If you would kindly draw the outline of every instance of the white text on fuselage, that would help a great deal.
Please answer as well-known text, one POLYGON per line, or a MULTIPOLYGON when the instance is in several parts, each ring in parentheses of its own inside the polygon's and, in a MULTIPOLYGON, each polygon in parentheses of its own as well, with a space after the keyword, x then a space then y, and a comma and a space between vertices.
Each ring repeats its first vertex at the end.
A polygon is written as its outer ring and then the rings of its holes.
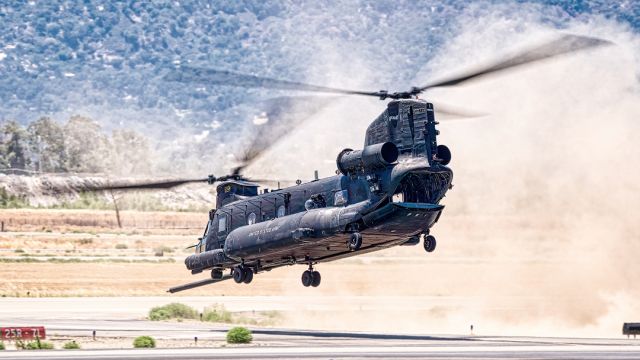
POLYGON ((278 226, 274 227, 262 229, 249 233, 248 236, 253 237, 271 233, 279 230, 279 228, 281 227, 278 226))

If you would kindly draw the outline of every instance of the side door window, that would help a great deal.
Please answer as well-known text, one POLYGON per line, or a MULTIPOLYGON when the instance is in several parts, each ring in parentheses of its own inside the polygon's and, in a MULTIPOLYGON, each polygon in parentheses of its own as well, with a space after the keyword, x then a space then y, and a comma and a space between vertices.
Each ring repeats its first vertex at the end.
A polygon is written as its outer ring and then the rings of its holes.
POLYGON ((218 217, 218 234, 226 234, 227 230, 227 215, 225 214, 219 214, 218 217))

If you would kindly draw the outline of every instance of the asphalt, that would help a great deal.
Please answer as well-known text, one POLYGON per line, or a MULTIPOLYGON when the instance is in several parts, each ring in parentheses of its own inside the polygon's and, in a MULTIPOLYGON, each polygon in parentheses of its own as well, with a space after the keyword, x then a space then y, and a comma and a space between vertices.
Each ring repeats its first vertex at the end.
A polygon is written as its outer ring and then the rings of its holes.
POLYGON ((31 351, 8 351, 0 354, 1 359, 205 359, 294 359, 298 358, 311 359, 341 358, 356 359, 379 358, 389 359, 410 358, 439 359, 631 359, 640 359, 640 350, 634 346, 563 345, 553 346, 524 345, 520 346, 508 345, 482 345, 452 344, 448 346, 404 346, 398 344, 386 346, 343 346, 303 347, 299 346, 285 347, 245 347, 223 348, 172 349, 127 350, 85 350, 65 351, 59 350, 35 352, 31 351))
MULTIPOLYGON (((640 359, 640 340, 628 339, 529 337, 416 334, 308 330, 277 328, 253 328, 254 342, 250 345, 223 345, 228 326, 196 322, 153 322, 144 320, 144 314, 155 303, 166 302, 167 298, 53 298, 31 299, 0 298, 0 326, 44 325, 51 336, 60 339, 80 338, 87 344, 86 349, 78 350, 28 351, 0 350, 0 359, 231 359, 338 359, 342 358, 353 359, 378 358, 392 359, 411 358, 438 359, 640 359), (94 329, 99 338, 126 339, 120 347, 129 347, 133 338, 140 335, 150 335, 156 337, 163 348, 151 349, 91 349, 90 338, 94 329), (200 341, 198 345, 191 342, 196 336, 200 341)), ((263 307, 277 309, 283 303, 266 299, 238 299, 235 305, 239 311, 252 307, 252 302, 262 302, 263 307)), ((376 299, 366 306, 378 306, 376 299)), ((196 302, 200 300, 185 298, 186 302, 196 302)), ((201 301, 211 303, 210 298, 201 301)))

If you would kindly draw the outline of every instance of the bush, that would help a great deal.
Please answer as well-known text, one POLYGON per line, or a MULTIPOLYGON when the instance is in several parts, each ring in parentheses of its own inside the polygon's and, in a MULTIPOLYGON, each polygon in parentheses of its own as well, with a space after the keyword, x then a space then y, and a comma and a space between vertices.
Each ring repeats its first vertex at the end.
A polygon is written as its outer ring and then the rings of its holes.
POLYGON ((136 348, 155 348, 156 344, 155 339, 149 336, 141 336, 139 337, 138 337, 134 340, 133 345, 136 348))
POLYGON ((80 345, 74 341, 72 341, 65 343, 63 346, 63 348, 68 350, 71 349, 80 349, 80 345))
POLYGON ((128 249, 128 246, 125 244, 117 244, 115 247, 115 249, 128 249))
POLYGON ((35 339, 37 340, 25 343, 21 341, 17 341, 16 344, 16 348, 26 350, 36 350, 53 349, 54 347, 52 343, 48 342, 43 342, 38 339, 35 339))
POLYGON ((234 327, 227 332, 226 338, 228 343, 233 344, 244 344, 252 342, 252 336, 251 331, 246 328, 242 327, 234 327))
POLYGON ((5 346, 4 343, 0 342, 0 350, 5 350, 5 346))
POLYGON ((198 316, 198 312, 194 309, 186 305, 178 303, 171 303, 164 306, 152 308, 149 313, 149 319, 155 321, 174 319, 196 319, 198 316))
POLYGON ((211 307, 204 308, 203 317, 203 321, 212 322, 228 323, 232 323, 233 321, 232 313, 228 311, 222 306, 215 306, 211 307))

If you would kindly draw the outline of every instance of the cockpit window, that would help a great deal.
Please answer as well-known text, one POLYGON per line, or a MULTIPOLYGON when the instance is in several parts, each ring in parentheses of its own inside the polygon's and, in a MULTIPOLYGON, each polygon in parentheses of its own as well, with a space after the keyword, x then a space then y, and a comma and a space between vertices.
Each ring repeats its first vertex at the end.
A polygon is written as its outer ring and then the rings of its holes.
POLYGON ((285 205, 280 205, 277 209, 277 217, 279 218, 285 216, 286 212, 286 210, 285 205))

